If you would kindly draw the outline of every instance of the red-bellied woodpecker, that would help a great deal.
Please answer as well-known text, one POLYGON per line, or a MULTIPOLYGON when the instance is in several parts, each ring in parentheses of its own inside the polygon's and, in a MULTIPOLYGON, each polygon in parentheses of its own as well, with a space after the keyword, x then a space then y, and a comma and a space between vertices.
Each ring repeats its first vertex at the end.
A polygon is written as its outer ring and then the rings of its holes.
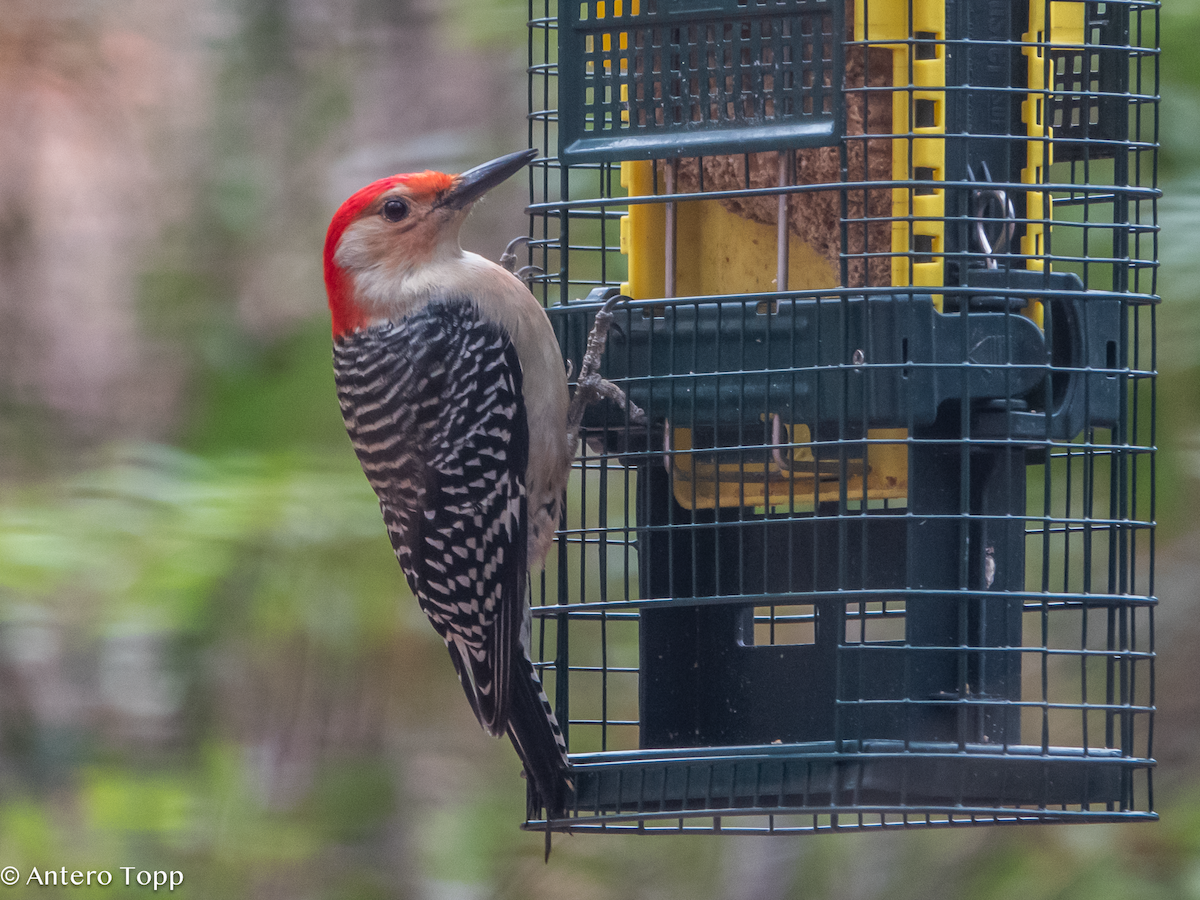
MULTIPOLYGON (((561 733, 528 654, 528 574, 541 568, 554 537, 577 438, 580 404, 569 409, 567 380, 560 349, 545 311, 523 283, 506 269, 460 247, 459 229, 475 199, 526 165, 537 153, 527 150, 499 158, 455 177, 432 171, 382 178, 352 195, 331 219, 324 250, 324 272, 333 325, 335 379, 345 424, 366 475, 377 494, 396 556, 419 603, 444 641, 474 713, 489 735, 509 734, 549 818, 562 815, 569 765, 561 733)), ((595 389, 594 360, 584 362, 580 381, 595 389)))

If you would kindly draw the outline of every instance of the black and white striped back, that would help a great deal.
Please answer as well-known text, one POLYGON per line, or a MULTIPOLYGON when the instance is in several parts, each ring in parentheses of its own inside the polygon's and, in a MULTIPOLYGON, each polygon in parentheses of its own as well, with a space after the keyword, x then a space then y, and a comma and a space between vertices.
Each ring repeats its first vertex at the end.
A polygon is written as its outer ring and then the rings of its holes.
POLYGON ((434 302, 399 322, 382 324, 338 338, 334 346, 335 381, 346 427, 365 473, 378 496, 387 530, 403 571, 423 610, 445 642, 468 699, 483 728, 495 736, 508 731, 548 804, 551 773, 532 771, 550 766, 554 773, 566 766, 564 742, 520 639, 527 593, 527 518, 525 480, 529 446, 520 364, 513 343, 499 325, 483 320, 472 302, 455 298, 434 302), (542 722, 510 722, 510 712, 526 719, 535 707, 542 722), (514 702, 512 693, 526 694, 533 689, 538 696, 514 702))

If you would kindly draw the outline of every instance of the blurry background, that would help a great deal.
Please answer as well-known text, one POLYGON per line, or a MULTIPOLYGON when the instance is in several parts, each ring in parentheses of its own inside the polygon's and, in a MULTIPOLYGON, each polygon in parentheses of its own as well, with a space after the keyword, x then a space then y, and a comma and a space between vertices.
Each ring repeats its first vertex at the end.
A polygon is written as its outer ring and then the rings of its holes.
MULTIPOLYGON (((719 898, 1200 898, 1200 520, 1200 60, 1200 0, 1172 0, 1163 8, 1159 442, 1157 797, 1161 824, 963 830, 797 838, 558 838, 550 866, 541 863, 542 838, 519 831, 525 788, 508 742, 486 740, 466 707, 441 643, 411 601, 341 424, 333 386, 319 254, 328 217, 352 190, 386 173, 431 167, 454 172, 525 144, 525 2, 515 0, 0 0, 0 866, 116 870, 121 866, 184 871, 183 895, 210 898, 719 898)), ((480 204, 463 242, 493 259, 525 225, 519 183, 480 204)), ((63 888, 0 888, 6 896, 56 897, 63 888)))

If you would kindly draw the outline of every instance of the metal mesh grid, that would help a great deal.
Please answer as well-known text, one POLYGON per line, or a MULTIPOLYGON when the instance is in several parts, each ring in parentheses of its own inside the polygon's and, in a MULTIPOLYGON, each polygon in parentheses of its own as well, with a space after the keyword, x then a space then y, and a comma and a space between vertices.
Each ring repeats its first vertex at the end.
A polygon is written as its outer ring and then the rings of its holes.
POLYGON ((615 141, 626 159, 633 144, 644 157, 680 152, 686 147, 746 149, 749 143, 777 146, 833 142, 839 122, 841 7, 831 0, 727 0, 694 11, 677 0, 585 0, 561 7, 561 51, 573 64, 560 72, 562 157, 577 161, 613 158, 615 141), (732 142, 719 140, 731 127, 740 132, 732 142))
POLYGON ((541 151, 531 181, 530 261, 542 270, 533 283, 576 362, 600 291, 626 292, 605 358, 607 370, 649 414, 649 428, 632 428, 616 408, 600 408, 588 421, 589 448, 571 484, 563 530, 533 599, 537 661, 569 741, 577 790, 561 831, 782 833, 967 824, 1153 818, 1154 394, 1157 243, 1157 3, 1034 2, 998 22, 981 14, 948 24, 941 3, 847 2, 841 60, 845 127, 834 147, 686 151, 648 161, 635 142, 620 162, 559 158, 559 77, 559 13, 549 0, 530 5, 530 144, 541 151), (1083 76, 1100 59, 1105 88, 1071 78, 1076 57, 1083 76))
POLYGON ((1076 158, 1085 151, 1093 158, 1105 157, 1110 149, 1115 152, 1128 135, 1128 124, 1121 114, 1127 96, 1129 68, 1126 37, 1127 9, 1125 5, 1106 2, 1081 3, 1074 16, 1082 19, 1080 27, 1087 41, 1083 45, 1054 47, 1049 54, 1053 75, 1053 91, 1047 99, 1047 119, 1055 134, 1057 160, 1076 158))

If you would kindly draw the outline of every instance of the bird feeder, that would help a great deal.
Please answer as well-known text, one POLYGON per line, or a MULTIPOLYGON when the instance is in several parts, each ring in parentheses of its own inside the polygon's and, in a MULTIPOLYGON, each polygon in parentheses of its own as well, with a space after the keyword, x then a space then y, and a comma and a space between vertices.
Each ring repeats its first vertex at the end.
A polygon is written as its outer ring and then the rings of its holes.
POLYGON ((531 0, 529 74, 531 169, 529 260, 535 289, 576 365, 599 304, 621 294, 603 369, 648 415, 640 425, 612 404, 592 408, 557 547, 533 590, 533 653, 570 748, 573 792, 561 819, 531 808, 526 827, 559 831, 807 832, 893 826, 1152 819, 1154 429, 1158 4, 1141 0, 956 0, 531 0))

